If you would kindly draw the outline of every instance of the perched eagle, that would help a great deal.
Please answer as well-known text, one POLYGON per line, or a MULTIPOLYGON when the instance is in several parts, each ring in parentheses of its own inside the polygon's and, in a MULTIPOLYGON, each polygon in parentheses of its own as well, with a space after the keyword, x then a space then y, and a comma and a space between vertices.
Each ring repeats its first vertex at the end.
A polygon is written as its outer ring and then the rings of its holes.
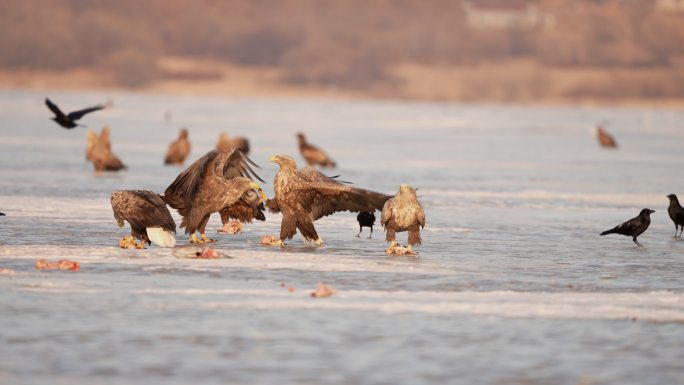
POLYGON ((263 182, 249 165, 257 166, 253 162, 238 150, 223 152, 213 150, 207 153, 182 172, 166 190, 163 199, 183 217, 180 227, 185 227, 185 233, 191 235, 190 242, 195 243, 205 243, 213 241, 206 237, 205 230, 210 214, 224 210, 226 217, 232 216, 245 221, 251 220, 250 215, 257 218, 262 211, 257 208, 266 197, 256 182, 249 178, 253 177, 263 182), (201 240, 197 238, 195 233, 198 229, 201 235, 201 240), (253 199, 256 194, 262 198, 253 199))
POLYGON ((598 125, 597 128, 597 137, 601 146, 603 147, 612 148, 617 148, 617 144, 613 136, 606 132, 603 127, 602 125, 598 125))
POLYGON ((313 145, 307 143, 306 139, 303 133, 298 133, 297 135, 298 139, 300 152, 302 156, 310 166, 317 165, 324 167, 330 167, 335 168, 336 164, 324 151, 313 145))
POLYGON ((224 133, 221 133, 218 141, 216 149, 219 151, 228 151, 234 149, 240 150, 243 154, 248 155, 250 150, 249 142, 246 138, 242 137, 236 137, 232 139, 229 138, 228 134, 224 133))
POLYGON ((156 193, 145 190, 120 190, 112 192, 111 203, 115 219, 120 227, 124 227, 124 219, 131 225, 131 234, 121 240, 130 240, 138 248, 143 248, 152 242, 162 247, 174 247, 176 242, 174 234, 176 233, 176 225, 164 201, 156 193), (141 241, 139 245, 132 238, 136 238, 141 241))
POLYGON ((187 129, 182 129, 179 134, 178 139, 170 144, 165 158, 165 164, 173 164, 177 166, 181 166, 189 154, 191 149, 190 143, 188 139, 188 133, 187 129))
POLYGON ((415 189, 408 185, 402 184, 397 194, 386 202, 382 208, 381 221, 381 225, 385 228, 386 234, 386 240, 391 243, 390 249, 396 245, 396 232, 408 231, 408 250, 411 251, 412 245, 421 245, 420 228, 424 228, 425 224, 425 213, 420 203, 418 202, 415 189))
POLYGON ((109 127, 104 127, 98 139, 97 136, 94 132, 90 131, 87 132, 88 141, 86 149, 86 157, 93 163, 94 167, 97 172, 104 171, 117 171, 122 169, 126 169, 126 167, 122 162, 111 150, 111 145, 109 137, 109 127))
POLYGON ((307 242, 312 242, 318 245, 324 244, 312 224, 315 220, 339 211, 350 211, 354 212, 379 210, 390 196, 350 186, 328 177, 309 166, 299 171, 293 158, 283 155, 275 155, 269 160, 276 163, 281 167, 276 174, 274 184, 275 198, 268 200, 267 205, 271 212, 282 212, 283 216, 281 224, 280 244, 287 239, 291 239, 298 229, 307 242))

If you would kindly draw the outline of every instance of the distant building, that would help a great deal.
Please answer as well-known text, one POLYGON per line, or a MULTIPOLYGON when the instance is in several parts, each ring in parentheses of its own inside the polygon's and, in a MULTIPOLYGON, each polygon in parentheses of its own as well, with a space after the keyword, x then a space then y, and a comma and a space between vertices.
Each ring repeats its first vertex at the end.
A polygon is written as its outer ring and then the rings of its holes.
POLYGON ((470 0, 463 3, 467 22, 469 26, 479 28, 495 28, 500 29, 512 27, 528 27, 543 26, 545 27, 553 25, 553 16, 539 11, 536 5, 524 0, 470 0))
POLYGON ((684 11, 684 0, 657 0, 656 3, 656 8, 663 10, 672 11, 684 11))

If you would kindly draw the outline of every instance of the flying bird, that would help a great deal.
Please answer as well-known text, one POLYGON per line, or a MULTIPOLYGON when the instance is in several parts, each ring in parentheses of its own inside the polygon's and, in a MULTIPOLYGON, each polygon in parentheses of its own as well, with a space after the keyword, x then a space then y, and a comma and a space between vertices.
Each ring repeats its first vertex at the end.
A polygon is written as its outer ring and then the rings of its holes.
POLYGON ((236 137, 231 139, 226 133, 221 133, 217 145, 217 151, 228 151, 234 149, 240 150, 243 154, 248 155, 250 150, 250 145, 248 139, 241 137, 236 137))
POLYGON ((605 231, 600 234, 601 236, 614 233, 633 237, 633 242, 639 247, 644 247, 637 241, 637 237, 645 231, 649 227, 651 220, 649 215, 656 211, 647 208, 643 208, 637 217, 631 219, 609 230, 605 231))
POLYGON ((667 195, 670 201, 668 209, 668 213, 675 225, 675 233, 674 238, 681 237, 684 230, 684 208, 680 204, 676 195, 674 194, 667 195), (678 225, 681 229, 679 235, 677 235, 678 225))
POLYGON ((86 149, 86 157, 92 162, 96 172, 107 171, 118 171, 127 168, 117 156, 113 154, 109 137, 110 127, 104 127, 99 137, 91 130, 92 134, 87 132, 88 137, 88 141, 86 149), (95 135, 96 139, 92 136, 95 135))
POLYGON ((81 125, 76 123, 76 121, 82 118, 86 114, 99 110, 104 109, 106 106, 101 104, 93 107, 87 108, 81 110, 75 111, 65 114, 60 110, 58 106, 53 103, 49 98, 45 98, 45 102, 48 107, 55 115, 51 119, 61 126, 67 129, 71 129, 81 125))
POLYGON ((390 249, 396 246, 396 232, 408 231, 408 251, 412 252, 412 245, 421 245, 420 228, 425 228, 425 214, 422 206, 418 200, 415 189, 408 185, 402 183, 396 195, 387 201, 382 209, 381 220, 381 225, 385 228, 386 234, 386 241, 391 242, 390 249))
POLYGON ((368 239, 372 239, 373 226, 376 219, 373 211, 365 212, 359 212, 357 216, 357 220, 359 224, 360 230, 356 237, 360 237, 361 232, 363 227, 370 227, 370 234, 368 239))
POLYGON ((176 225, 164 201, 155 192, 144 190, 118 190, 111 193, 111 204, 115 218, 119 227, 123 228, 125 219, 131 227, 131 232, 129 236, 123 238, 121 242, 129 242, 137 248, 144 248, 146 244, 154 243, 162 247, 175 247, 175 241, 176 225), (136 239, 140 240, 140 244, 134 241, 136 239))
POLYGON ((308 143, 303 133, 298 133, 297 135, 298 139, 300 152, 302 156, 310 166, 317 165, 324 167, 330 167, 335 168, 336 164, 328 155, 328 154, 319 148, 315 146, 308 143))
MULTIPOLYGON (((220 152, 213 150, 203 156, 183 171, 165 191, 163 199, 183 217, 180 227, 185 229, 185 233, 190 235, 190 243, 203 243, 214 242, 205 235, 206 226, 211 214, 236 205, 253 205, 251 194, 257 194, 261 197, 258 203, 263 202, 266 198, 258 183, 250 179, 253 177, 263 182, 253 170, 249 164, 256 166, 252 161, 239 151, 220 152), (200 232, 200 239, 194 234, 200 232)), ((240 213, 243 219, 250 213, 240 213)), ((249 206, 253 208, 252 214, 258 216, 254 210, 253 206, 249 206)), ((238 217, 232 210, 227 215, 233 214, 238 217)))
POLYGON ((602 147, 613 148, 617 148, 617 144, 613 136, 607 133, 604 129, 602 125, 598 125, 597 128, 597 135, 599 142, 602 147))
POLYGON ((185 128, 180 131, 178 139, 173 142, 169 145, 167 153, 165 159, 165 164, 173 164, 177 166, 181 166, 189 154, 191 149, 190 143, 188 139, 188 132, 185 128))
POLYGON ((313 222, 316 220, 339 211, 350 211, 354 212, 379 210, 390 196, 375 192, 352 187, 348 184, 342 183, 319 172, 310 166, 298 171, 296 163, 291 157, 284 155, 274 155, 269 160, 278 164, 280 168, 276 174, 274 183, 275 197, 267 201, 266 205, 271 212, 282 212, 280 240, 277 244, 282 245, 284 241, 293 237, 298 229, 306 242, 311 242, 320 246, 324 243, 315 230, 313 222))

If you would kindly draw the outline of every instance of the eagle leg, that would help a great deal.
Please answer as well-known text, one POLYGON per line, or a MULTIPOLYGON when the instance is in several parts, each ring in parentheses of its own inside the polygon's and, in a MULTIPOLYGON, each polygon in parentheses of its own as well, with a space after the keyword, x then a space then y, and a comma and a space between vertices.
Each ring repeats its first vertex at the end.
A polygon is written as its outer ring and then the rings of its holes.
POLYGON ((201 239, 202 243, 216 243, 216 240, 212 239, 207 237, 205 233, 201 233, 201 239))
POLYGON ((190 243, 194 243, 199 244, 204 243, 199 239, 197 238, 195 233, 193 233, 190 238, 189 241, 190 243))
POLYGON ((142 239, 138 245, 138 243, 134 241, 135 248, 138 249, 145 249, 145 241, 143 240, 142 239))

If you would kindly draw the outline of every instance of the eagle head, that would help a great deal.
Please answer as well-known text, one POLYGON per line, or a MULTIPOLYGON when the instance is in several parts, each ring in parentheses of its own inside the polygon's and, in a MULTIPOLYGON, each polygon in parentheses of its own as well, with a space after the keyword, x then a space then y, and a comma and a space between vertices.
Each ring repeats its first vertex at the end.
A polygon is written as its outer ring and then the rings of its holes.
POLYGON ((291 167, 295 169, 297 168, 296 161, 295 163, 294 159, 286 155, 275 155, 271 157, 268 160, 275 163, 282 167, 291 167))

